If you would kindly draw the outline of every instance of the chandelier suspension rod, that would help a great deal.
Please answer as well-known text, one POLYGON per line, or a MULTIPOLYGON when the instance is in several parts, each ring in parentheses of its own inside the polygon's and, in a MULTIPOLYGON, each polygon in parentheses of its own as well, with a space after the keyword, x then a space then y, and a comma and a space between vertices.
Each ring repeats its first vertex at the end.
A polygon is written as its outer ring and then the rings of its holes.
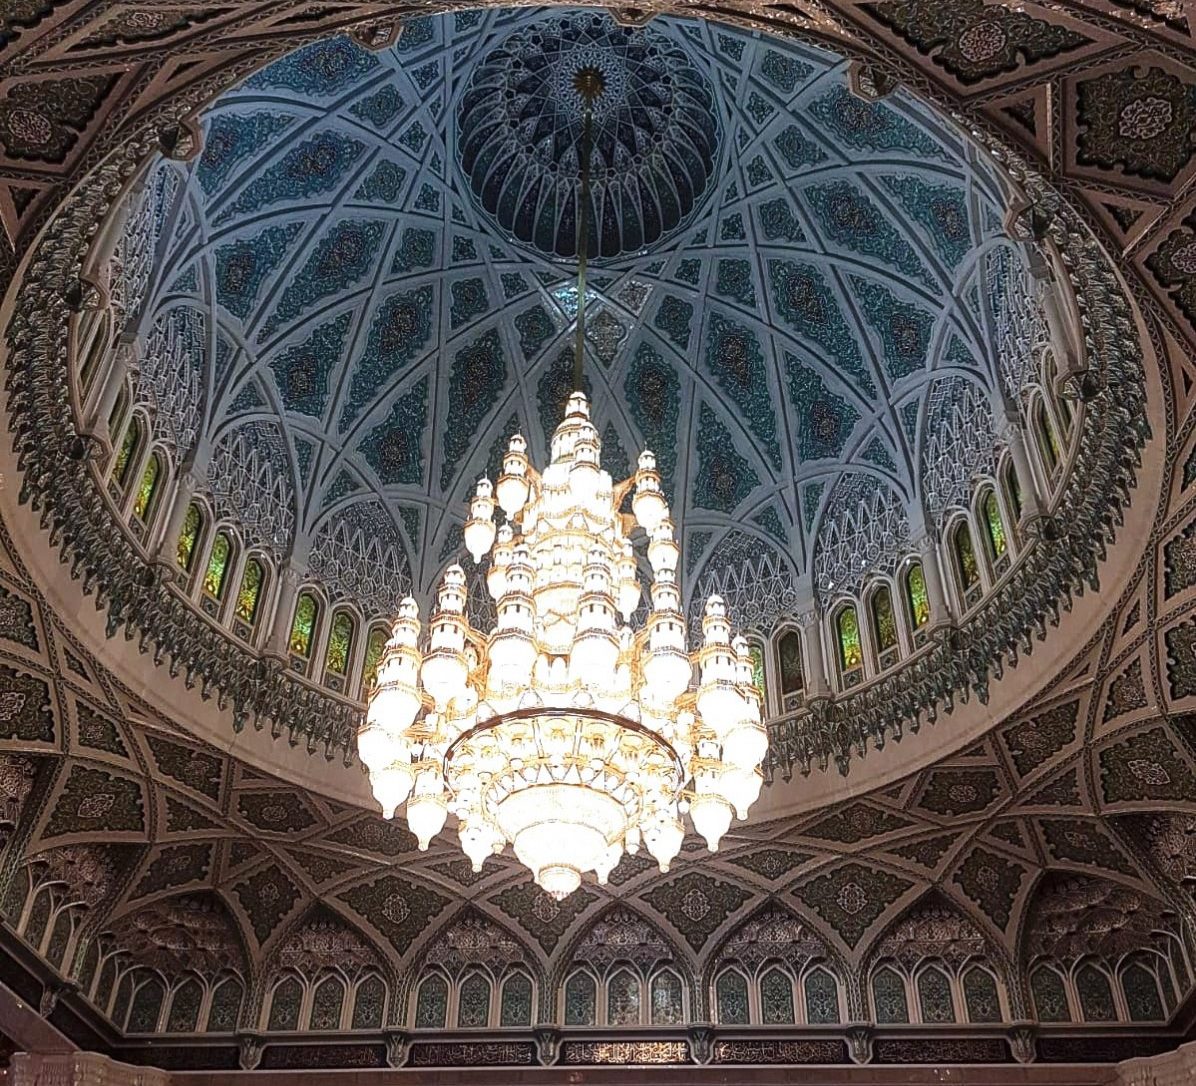
POLYGON ((584 103, 582 133, 580 152, 580 182, 577 250, 578 254, 578 301, 572 391, 582 391, 585 332, 586 283, 590 210, 590 172, 592 145, 592 102, 602 91, 601 75, 584 71, 578 74, 576 85, 584 103))

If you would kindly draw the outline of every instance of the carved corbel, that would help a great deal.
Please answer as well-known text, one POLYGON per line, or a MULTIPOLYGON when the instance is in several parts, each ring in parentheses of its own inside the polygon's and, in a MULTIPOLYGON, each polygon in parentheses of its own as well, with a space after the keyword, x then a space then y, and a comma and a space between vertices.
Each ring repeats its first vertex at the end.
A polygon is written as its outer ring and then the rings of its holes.
POLYGON ((846 1033, 849 1054, 853 1063, 861 1065, 870 1063, 873 1053, 873 1026, 869 1023, 857 1023, 848 1026, 846 1033))
POLYGON ((690 1026, 687 1032, 691 1056, 694 1062, 700 1065, 707 1065, 713 1057, 715 1036, 714 1029, 708 1024, 698 1023, 690 1026))
POLYGON ((260 1064, 264 1050, 264 1041, 261 1037, 250 1034, 243 1034, 238 1037, 239 1057, 239 1065, 242 1070, 256 1070, 260 1064))
POLYGON ((392 1068, 397 1069, 405 1066, 410 1050, 410 1038, 407 1033, 400 1031, 386 1033, 386 1053, 387 1065, 392 1068))
POLYGON ((549 1066, 554 1065, 559 1055, 561 1035, 559 1030, 551 1027, 541 1026, 534 1030, 538 1061, 541 1066, 549 1066))
POLYGON ((1021 1021, 1013 1024, 1009 1031, 1008 1038, 1011 1051, 1015 1060, 1020 1063, 1033 1063, 1036 1058, 1036 1027, 1031 1021, 1021 1021))

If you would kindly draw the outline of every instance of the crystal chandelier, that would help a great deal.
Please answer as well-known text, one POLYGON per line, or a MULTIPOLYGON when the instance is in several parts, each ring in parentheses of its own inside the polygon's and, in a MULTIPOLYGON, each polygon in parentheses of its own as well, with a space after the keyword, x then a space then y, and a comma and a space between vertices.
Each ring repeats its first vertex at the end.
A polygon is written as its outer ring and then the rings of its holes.
MULTIPOLYGON (((405 803, 408 825, 424 850, 454 814, 460 843, 475 869, 509 844, 543 889, 559 899, 576 889, 587 871, 603 883, 623 854, 644 845, 665 872, 682 846, 684 811, 714 852, 735 814, 742 819, 759 794, 767 742, 748 643, 732 634, 721 598, 706 601, 700 648, 691 654, 677 573, 679 550, 653 453, 642 452, 634 476, 616 485, 600 463, 601 443, 584 393, 574 392, 551 442, 550 464, 540 473, 531 467, 524 438, 512 437, 496 484, 479 480, 463 537, 476 564, 489 556, 485 585, 497 608, 494 630, 478 630, 466 616, 467 580, 460 564, 447 569, 424 640, 415 600, 403 599, 379 667, 357 743, 376 800, 388 819, 405 803), (638 630, 628 625, 644 594, 631 536, 637 525, 646 537, 651 609, 638 630)), ((583 67, 573 78, 583 109, 578 315, 574 387, 581 388, 591 106, 604 89, 601 72, 583 67)))

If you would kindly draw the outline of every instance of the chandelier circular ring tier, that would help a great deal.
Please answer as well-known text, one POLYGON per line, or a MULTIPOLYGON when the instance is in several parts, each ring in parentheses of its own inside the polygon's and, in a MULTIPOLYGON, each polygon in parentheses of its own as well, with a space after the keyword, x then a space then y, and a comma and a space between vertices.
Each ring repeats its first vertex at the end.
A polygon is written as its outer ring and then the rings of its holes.
POLYGON ((552 440, 550 464, 541 475, 531 468, 522 436, 511 438, 497 485, 479 480, 465 531, 465 544, 479 565, 487 554, 486 587, 496 604, 496 628, 483 634, 466 618, 466 575, 459 564, 447 569, 423 645, 417 606, 411 597, 401 603, 357 741, 376 799, 388 818, 405 802, 407 822, 424 850, 453 813, 462 847, 478 871, 486 857, 510 846, 543 889, 560 899, 576 888, 587 871, 603 882, 625 852, 645 846, 665 872, 681 847, 685 811, 713 852, 735 815, 743 819, 759 793, 767 739, 747 641, 732 635, 722 599, 706 601, 700 649, 691 653, 676 572, 680 552, 653 454, 641 453, 635 475, 616 486, 600 463, 601 443, 584 394, 574 392, 552 440), (639 631, 628 625, 643 599, 640 572, 630 538, 636 527, 643 530, 651 573, 651 608, 639 631), (499 506, 508 519, 500 528, 493 519, 499 506), (631 513, 620 512, 629 495, 631 513))

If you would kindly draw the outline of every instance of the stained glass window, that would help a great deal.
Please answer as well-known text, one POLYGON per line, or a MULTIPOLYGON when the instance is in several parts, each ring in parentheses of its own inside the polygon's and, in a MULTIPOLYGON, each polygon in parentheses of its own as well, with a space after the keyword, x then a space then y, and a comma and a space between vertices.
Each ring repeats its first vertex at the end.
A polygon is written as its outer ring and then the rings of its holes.
POLYGON ((909 1016, 905 985, 901 977, 891 968, 886 967, 877 971, 872 978, 872 990, 875 1020, 879 1024, 909 1023, 909 1016))
POLYGON ((387 630, 383 627, 376 627, 371 630, 367 641, 362 671, 362 687, 364 693, 373 684, 378 666, 389 635, 387 630))
POLYGON ((1013 460, 1009 459, 1006 464, 1003 474, 1006 495, 1015 519, 1021 517, 1023 507, 1021 490, 1013 460))
POLYGON ((775 967, 768 970, 760 980, 760 1005, 762 1022, 767 1025, 790 1024, 794 1022, 794 1009, 793 988, 791 978, 781 969, 775 967))
POLYGON ((918 998, 922 1021, 928 1023, 952 1023, 955 1019, 952 996, 948 978, 939 969, 931 967, 923 970, 918 976, 917 981, 918 998))
POLYGON ((729 1025, 744 1025, 749 1023, 748 989, 745 978, 735 970, 727 970, 719 976, 716 986, 716 999, 719 1023, 729 1025))
POLYGON ((1072 1020, 1063 980, 1055 970, 1046 966, 1040 966, 1031 976, 1031 989, 1036 1015, 1041 1022, 1063 1022, 1072 1020))
POLYGON ((607 1022, 611 1025, 638 1025, 640 1021, 640 979, 628 970, 621 970, 612 977, 608 984, 607 1009, 607 1022))
POLYGON ((313 997, 310 1024, 311 1030, 322 1031, 335 1030, 339 1028, 344 997, 344 986, 337 977, 327 977, 316 986, 313 997))
POLYGON ((768 699, 763 646, 758 641, 749 640, 749 650, 752 668, 752 680, 760 695, 763 710, 767 713, 768 699))
POLYGON ((351 1027, 355 1030, 379 1029, 382 1024, 386 993, 385 983, 378 976, 370 976, 361 981, 355 995, 351 1027))
POLYGON ((962 586, 966 591, 980 581, 980 574, 974 550, 970 531, 966 522, 961 520, 956 526, 953 533, 953 544, 962 586))
POLYGON ((983 512, 987 537, 992 557, 999 558, 1006 553, 1007 543, 1005 530, 996 494, 990 490, 985 497, 983 504, 983 512))
POLYGON ((161 473, 161 460, 157 454, 153 454, 147 463, 142 476, 133 505, 133 514, 143 522, 147 520, 153 504, 161 473))
POLYGON ((667 970, 659 973, 652 978, 650 994, 652 1024, 657 1025, 678 1024, 683 1021, 684 1015, 682 985, 679 977, 673 972, 667 970))
POLYGON ((1089 963, 1081 967, 1076 975, 1076 988, 1079 999, 1083 1021, 1094 1022, 1114 1021, 1118 1018, 1108 977, 1102 970, 1089 963))
POLYGON ((111 1016, 112 1020, 119 1025, 125 1021, 132 996, 133 978, 132 973, 126 973, 118 986, 111 1016))
POLYGON ((203 591, 216 600, 222 599, 232 554, 231 540, 224 531, 217 533, 213 541, 207 568, 203 581, 203 591))
POLYGON ((448 986, 444 978, 438 975, 432 975, 425 979, 418 990, 415 1028, 444 1028, 446 1023, 448 998, 448 986))
POLYGON ((798 631, 790 629, 784 632, 779 639, 777 647, 780 682, 782 695, 800 692, 804 686, 804 677, 802 663, 802 654, 801 637, 798 631))
POLYGON ((1048 473, 1052 473, 1057 465, 1059 458, 1059 450, 1057 440, 1043 401, 1039 399, 1035 404, 1033 419, 1039 448, 1048 473))
POLYGON ((113 471, 113 477, 122 489, 126 484, 140 444, 141 426, 139 419, 134 418, 127 428, 115 461, 113 471))
POLYGON ((906 595, 910 613, 910 618, 914 629, 919 629, 930 620, 930 601, 923 566, 919 563, 914 563, 909 566, 905 578, 906 595))
POLYGON ((805 975, 804 986, 807 1020, 811 1024, 834 1024, 840 1021, 838 986, 833 976, 823 968, 816 968, 805 975))
POLYGON ((871 606, 877 653, 883 653, 897 646, 898 642, 897 625, 890 588, 882 585, 873 592, 871 599, 871 606))
POLYGON ((160 1013, 165 997, 164 987, 160 981, 151 977, 136 991, 129 1014, 127 1029, 129 1033, 149 1033, 156 1031, 160 1013))
POLYGON ((40 892, 36 898, 26 920, 25 928, 22 933, 26 941, 35 948, 39 947, 49 920, 51 910, 50 891, 47 889, 40 892))
POLYGON ((166 1028, 167 1032, 184 1033, 191 1033, 196 1030, 203 991, 196 979, 188 979, 175 991, 172 999, 166 1028))
POLYGON ((191 570, 196 549, 203 526, 203 514, 198 504, 192 502, 188 508, 176 547, 176 559, 180 568, 186 572, 191 570))
POLYGON ((844 671, 850 671, 862 665, 863 659, 862 647, 857 613, 854 606, 845 606, 838 614, 836 622, 838 635, 840 663, 844 671))
POLYGON ((72 932, 73 923, 71 910, 64 910, 58 914, 53 927, 50 939, 43 955, 49 962, 57 967, 61 965, 61 959, 64 954, 72 932))
POLYGON ((512 973, 503 983, 501 990, 500 1024, 504 1027, 530 1026, 532 1019, 532 998, 533 992, 531 980, 524 973, 512 973))
POLYGON ((977 966, 970 969, 963 978, 963 987, 968 1021, 978 1023, 997 1022, 1001 1021, 1001 1009, 995 977, 986 970, 977 966))
POLYGON ((593 978, 585 971, 578 971, 568 978, 565 988, 565 1024, 583 1026, 596 1024, 596 986, 593 978))
POLYGON ((236 618, 252 626, 256 620, 261 595, 265 577, 262 564, 256 559, 250 559, 246 564, 236 602, 234 611, 236 618))
POLYGON ((325 658, 326 671, 339 675, 346 675, 352 650, 355 631, 355 622, 349 613, 342 610, 333 615, 325 658))
POLYGON ((298 595, 289 643, 289 651, 305 658, 310 657, 319 610, 318 600, 310 593, 305 592, 298 595))
POLYGON ((267 1027, 271 1031, 292 1030, 298 1029, 302 989, 298 980, 289 976, 274 988, 267 1027))
POLYGON ((1155 975, 1145 965, 1138 961, 1133 961, 1124 967, 1121 976, 1121 980, 1131 1021, 1159 1021, 1166 1018, 1155 975))
POLYGON ((113 406, 108 419, 108 430, 110 434, 114 434, 119 428, 119 424, 128 406, 128 402, 129 398, 127 388, 122 388, 113 406))
POLYGON ((484 1027, 489 1024, 491 985, 487 978, 481 974, 476 972, 470 974, 462 983, 459 990, 457 1024, 459 1028, 471 1028, 484 1027))
POLYGON ((243 995, 243 986, 237 978, 228 978, 215 989, 210 1006, 206 1028, 208 1032, 233 1032, 237 1027, 243 995))

